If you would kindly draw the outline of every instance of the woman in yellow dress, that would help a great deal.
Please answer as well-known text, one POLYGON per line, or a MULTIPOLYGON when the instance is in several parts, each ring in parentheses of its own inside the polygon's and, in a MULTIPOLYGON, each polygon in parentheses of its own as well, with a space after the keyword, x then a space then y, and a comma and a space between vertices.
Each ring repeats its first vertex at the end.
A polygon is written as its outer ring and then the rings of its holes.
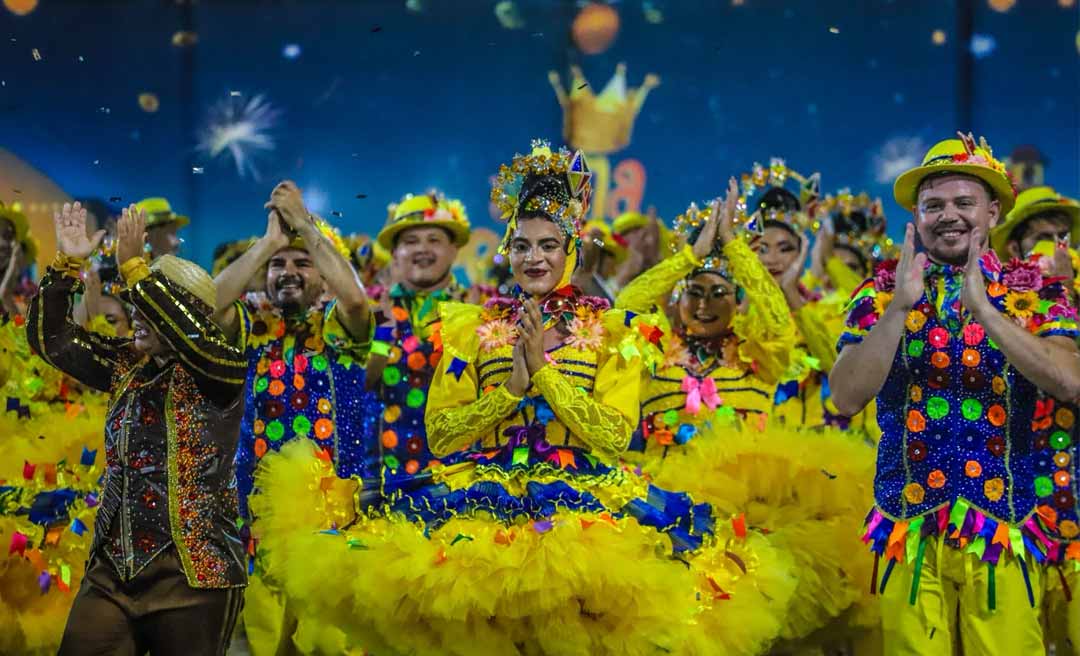
POLYGON ((857 600, 863 573, 849 570, 842 555, 853 547, 851 529, 860 525, 869 491, 865 483, 873 465, 873 452, 862 443, 831 429, 807 433, 797 426, 770 421, 777 382, 788 369, 797 338, 796 327, 781 290, 747 242, 751 231, 736 231, 738 187, 732 179, 727 198, 706 212, 694 206, 676 220, 676 231, 693 243, 637 278, 618 295, 617 307, 647 313, 673 294, 671 329, 664 323, 663 358, 643 393, 642 421, 627 460, 636 463, 659 487, 684 490, 713 506, 718 517, 728 516, 767 531, 770 543, 793 558, 799 580, 795 598, 781 619, 781 636, 797 644, 838 617, 857 600))
POLYGON ((518 288, 514 298, 492 300, 482 307, 450 302, 440 306, 442 354, 427 402, 427 442, 438 461, 388 498, 386 506, 352 518, 347 486, 307 447, 287 447, 265 462, 258 484, 271 494, 256 500, 262 520, 273 526, 262 545, 301 614, 299 643, 303 651, 444 654, 759 654, 779 632, 779 621, 759 618, 784 612, 794 586, 789 559, 772 548, 763 536, 736 523, 714 523, 711 508, 682 493, 664 491, 618 465, 638 420, 641 394, 663 335, 654 316, 610 309, 604 301, 584 296, 569 283, 578 260, 580 223, 589 193, 589 173, 581 156, 538 145, 502 170, 492 196, 509 218, 504 244, 518 288))

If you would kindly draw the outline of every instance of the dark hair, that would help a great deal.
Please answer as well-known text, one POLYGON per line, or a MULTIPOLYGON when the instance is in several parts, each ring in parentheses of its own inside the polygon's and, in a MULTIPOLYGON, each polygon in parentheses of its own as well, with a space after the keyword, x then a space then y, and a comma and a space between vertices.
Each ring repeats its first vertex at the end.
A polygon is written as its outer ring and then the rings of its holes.
POLYGON ((763 228, 776 228, 784 230, 791 234, 797 240, 800 246, 803 238, 793 226, 785 222, 773 219, 765 219, 763 222, 763 228))
POLYGON ((866 275, 869 271, 869 265, 867 257, 855 246, 848 244, 843 244, 837 243, 834 247, 834 249, 843 249, 853 254, 858 261, 861 268, 860 274, 866 275))
POLYGON ((1034 219, 1057 220, 1066 226, 1071 228, 1072 222, 1067 213, 1056 209, 1052 209, 1035 214, 1026 218, 1013 228, 1008 237, 1007 242, 1015 241, 1018 242, 1022 241, 1026 235, 1031 223, 1034 219))
POLYGON ((776 209, 786 212, 796 212, 802 209, 799 199, 790 191, 782 187, 770 187, 760 198, 757 203, 757 209, 764 211, 772 209, 776 209))
POLYGON ((924 186, 929 183, 946 178, 953 177, 960 177, 976 181, 983 187, 991 201, 997 200, 997 194, 987 182, 977 176, 971 174, 953 171, 942 171, 932 173, 922 178, 919 182, 916 188, 916 203, 919 194, 924 186))
POLYGON ((868 216, 861 210, 856 210, 846 214, 839 212, 834 212, 831 217, 836 234, 861 234, 867 231, 870 226, 870 221, 868 216))

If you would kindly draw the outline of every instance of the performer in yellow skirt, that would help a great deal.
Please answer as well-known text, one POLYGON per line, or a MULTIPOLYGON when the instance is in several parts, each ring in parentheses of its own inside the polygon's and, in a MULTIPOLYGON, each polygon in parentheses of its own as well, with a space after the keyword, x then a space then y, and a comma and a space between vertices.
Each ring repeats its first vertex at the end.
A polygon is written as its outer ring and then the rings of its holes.
POLYGON ((438 460, 388 494, 386 506, 354 520, 350 499, 353 490, 307 447, 286 447, 279 456, 267 456, 258 483, 265 493, 251 499, 266 529, 267 562, 278 572, 286 592, 303 612, 297 641, 305 651, 329 653, 526 654, 758 653, 779 628, 760 625, 759 614, 783 612, 791 593, 790 562, 760 535, 738 523, 715 522, 711 508, 684 494, 664 491, 616 465, 638 421, 641 392, 663 336, 654 316, 610 309, 568 285, 577 261, 580 224, 589 192, 589 172, 581 155, 538 146, 503 169, 493 196, 510 220, 504 242, 519 290, 514 299, 495 299, 483 307, 452 303, 442 304, 442 354, 427 404, 427 443, 438 460))

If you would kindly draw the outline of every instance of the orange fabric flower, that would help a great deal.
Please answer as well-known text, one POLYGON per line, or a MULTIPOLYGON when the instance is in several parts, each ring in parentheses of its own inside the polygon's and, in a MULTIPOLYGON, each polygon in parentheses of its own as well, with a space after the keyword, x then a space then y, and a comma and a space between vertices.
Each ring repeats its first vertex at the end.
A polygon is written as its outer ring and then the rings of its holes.
POLYGON ((998 282, 994 281, 988 285, 987 290, 988 294, 992 297, 999 297, 1007 293, 1008 289, 1002 284, 998 282))
POLYGON ((977 367, 981 361, 981 355, 976 349, 964 349, 962 356, 962 361, 965 366, 970 367, 977 367))
POLYGON ((405 469, 408 474, 412 475, 416 474, 419 470, 419 464, 417 460, 409 459, 405 465, 405 469))
POLYGON ((910 432, 921 432, 925 430, 926 424, 925 418, 921 412, 917 410, 910 410, 907 419, 907 426, 910 432))
POLYGON ((1059 487, 1067 487, 1071 481, 1071 477, 1069 472, 1065 470, 1060 470, 1054 473, 1054 480, 1055 484, 1059 487))
POLYGON ((269 393, 274 396, 278 396, 282 395, 285 390, 285 384, 280 380, 276 379, 271 381, 268 387, 269 393))
POLYGON ((326 418, 320 418, 315 423, 314 428, 316 436, 320 439, 327 439, 333 434, 334 426, 332 421, 326 418))
POLYGON ((906 500, 912 504, 918 504, 922 503, 925 497, 925 489, 919 483, 913 482, 905 486, 903 494, 906 500))
POLYGON ((987 418, 991 424, 997 427, 1004 425, 1007 417, 1005 410, 1001 405, 995 404, 990 407, 987 411, 987 418))
POLYGON ((997 477, 995 478, 987 479, 984 483, 984 495, 991 501, 997 501, 1001 499, 1004 493, 1004 483, 1002 478, 997 477))
POLYGON ((982 466, 977 460, 968 460, 965 464, 965 475, 971 478, 975 478, 981 476, 982 472, 982 466))
POLYGON ((931 471, 928 476, 927 483, 931 488, 938 489, 942 488, 946 482, 946 475, 939 469, 931 471))
POLYGON ((398 445, 398 437, 396 432, 392 430, 387 430, 382 433, 381 439, 382 443, 385 448, 392 449, 398 445))
POLYGON ((261 438, 255 439, 254 448, 254 452, 257 458, 262 458, 265 454, 268 449, 268 445, 266 441, 261 438))
POLYGON ((933 366, 943 369, 948 367, 950 363, 950 359, 947 353, 941 351, 937 351, 932 354, 930 361, 933 366))
POLYGON ((409 355, 407 359, 407 364, 409 368, 415 371, 422 370, 427 364, 427 357, 422 351, 415 351, 409 355))
POLYGON ((1063 469, 1067 467, 1071 461, 1071 455, 1066 451, 1059 451, 1053 456, 1053 460, 1056 466, 1063 469))
POLYGON ((298 391, 304 389, 306 383, 304 377, 298 374, 295 374, 293 380, 293 387, 298 391))

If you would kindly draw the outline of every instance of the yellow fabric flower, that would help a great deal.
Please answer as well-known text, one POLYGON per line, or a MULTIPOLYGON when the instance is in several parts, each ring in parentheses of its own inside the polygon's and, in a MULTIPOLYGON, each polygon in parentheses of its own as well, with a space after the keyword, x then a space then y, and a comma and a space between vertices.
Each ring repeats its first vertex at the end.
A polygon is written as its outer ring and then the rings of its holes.
POLYGON ((883 315, 886 309, 893 298, 893 294, 888 292, 878 292, 874 298, 874 308, 877 315, 883 315))
POLYGON ((919 310, 911 310, 908 314, 904 324, 910 332, 916 332, 924 326, 927 320, 926 314, 919 310))
POLYGON ((1004 493, 1004 483, 1002 478, 993 478, 985 481, 984 484, 984 495, 991 501, 997 501, 1001 499, 1004 493))
POLYGON ((925 497, 925 489, 921 484, 913 482, 905 487, 903 492, 906 500, 910 503, 914 504, 918 504, 922 503, 925 497))
POLYGON ((1006 296, 1005 303, 1005 307, 1008 313, 1015 317, 1025 319, 1030 318, 1039 304, 1039 299, 1037 293, 1033 291, 1021 292, 1010 291, 1006 296))

